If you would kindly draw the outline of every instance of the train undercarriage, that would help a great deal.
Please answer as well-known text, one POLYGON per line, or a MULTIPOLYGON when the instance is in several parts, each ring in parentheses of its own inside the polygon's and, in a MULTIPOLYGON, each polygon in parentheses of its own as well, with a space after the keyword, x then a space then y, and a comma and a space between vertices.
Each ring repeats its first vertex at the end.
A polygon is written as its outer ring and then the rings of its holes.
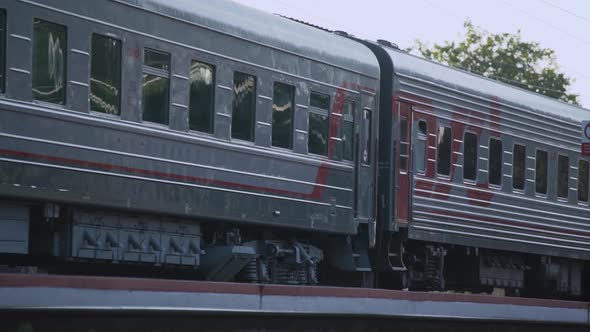
POLYGON ((26 266, 49 273, 65 273, 109 275, 155 276, 220 281, 305 285, 319 284, 341 286, 389 288, 428 291, 448 291, 502 294, 508 296, 559 298, 585 298, 589 296, 584 280, 590 280, 588 264, 578 260, 408 240, 401 231, 390 239, 386 254, 380 254, 368 247, 368 229, 361 224, 358 236, 319 235, 260 227, 241 227, 223 226, 210 222, 197 223, 172 217, 156 217, 139 214, 108 212, 93 209, 61 206, 56 204, 2 204, 0 208, 0 263, 5 269, 17 266, 26 266))
POLYGON ((402 243, 401 252, 403 258, 403 268, 398 267, 387 273, 397 275, 392 279, 398 288, 429 291, 449 291, 484 293, 492 293, 510 296, 541 297, 548 298, 585 298, 589 296, 587 282, 590 278, 589 265, 581 260, 472 247, 417 241, 409 241, 402 243))
POLYGON ((50 204, 34 205, 0 204, 0 240, 0 257, 4 257, 0 265, 11 266, 25 265, 38 267, 41 271, 84 273, 127 274, 156 273, 164 276, 173 275, 216 281, 236 281, 287 284, 318 284, 317 267, 323 256, 322 250, 287 233, 253 228, 218 227, 206 222, 201 223, 169 217, 156 217, 139 214, 119 213, 50 204), (100 268, 95 268, 92 264, 98 264, 100 268))

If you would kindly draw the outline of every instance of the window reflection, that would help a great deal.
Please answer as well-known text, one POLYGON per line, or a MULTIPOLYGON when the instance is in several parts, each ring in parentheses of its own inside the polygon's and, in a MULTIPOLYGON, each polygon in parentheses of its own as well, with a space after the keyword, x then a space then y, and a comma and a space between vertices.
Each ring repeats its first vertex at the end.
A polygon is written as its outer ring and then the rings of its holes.
POLYGON ((254 141, 254 133, 256 97, 256 77, 252 75, 236 72, 234 74, 234 84, 233 89, 234 93, 232 117, 232 138, 242 139, 248 141, 254 141))
POLYGON ((589 188, 589 165, 588 161, 583 160, 579 160, 578 171, 578 201, 584 203, 588 203, 589 194, 588 196, 589 188))
POLYGON ((143 74, 143 84, 142 82, 143 92, 142 102, 143 108, 143 121, 145 121, 162 124, 168 124, 168 85, 169 87, 168 79, 162 77, 149 74, 143 74))
POLYGON ((477 178, 477 172, 478 150, 479 146, 478 141, 478 137, 475 133, 466 132, 464 136, 463 174, 464 181, 465 180, 475 181, 477 178))
POLYGON ((450 175, 451 165, 452 138, 452 131, 450 127, 440 126, 438 134, 437 159, 437 172, 438 174, 447 176, 450 175))
POLYGON ((121 74, 121 41, 104 36, 93 34, 92 39, 91 72, 90 86, 91 87, 90 96, 90 106, 92 111, 116 115, 120 115, 120 96, 121 74))
POLYGON ((426 155, 427 137, 428 131, 426 121, 420 120, 418 124, 417 142, 415 148, 415 156, 416 170, 421 173, 425 172, 426 166, 426 155))
POLYGON ((5 62, 6 44, 6 16, 5 11, 0 9, 0 92, 4 92, 5 88, 5 68, 6 60, 5 62))
POLYGON ((502 141, 497 139, 490 139, 488 160, 489 164, 488 176, 489 184, 500 186, 502 181, 503 152, 502 141))
POLYGON ((292 145, 294 105, 295 87, 275 81, 273 91, 272 120, 272 144, 273 146, 291 149, 292 145))
POLYGON ((409 144, 408 141, 408 129, 407 131, 408 122, 405 117, 401 117, 399 124, 400 142, 399 147, 400 145, 400 171, 405 172, 407 171, 408 163, 409 144))
POLYGON ((209 133, 213 133, 214 123, 214 102, 215 80, 215 66, 192 60, 190 71, 190 90, 189 113, 189 129, 209 133))
POLYGON ((563 198, 568 198, 569 188, 568 184, 569 178, 569 157, 560 155, 558 157, 558 182, 557 193, 558 197, 563 198))
POLYGON ((363 109, 363 125, 361 143, 362 141, 361 152, 361 162, 366 165, 370 165, 371 159, 371 147, 372 123, 372 111, 369 109, 363 109))
POLYGON ((144 121, 167 125, 169 121, 168 106, 169 108, 169 71, 170 55, 162 52, 149 49, 144 49, 144 60, 142 88, 142 110, 143 108, 142 120, 144 121))
POLYGON ((547 194, 547 186, 548 164, 548 153, 545 151, 537 150, 536 157, 535 179, 536 187, 536 192, 542 194, 547 194))
POLYGON ((153 68, 165 71, 169 71, 170 61, 170 56, 169 54, 158 51, 148 49, 144 49, 144 65, 153 68))
POLYGON ((513 189, 523 190, 525 189, 526 167, 526 150, 525 146, 521 145, 515 144, 513 150, 513 189))
POLYGON ((343 152, 342 153, 342 159, 352 161, 354 157, 354 115, 355 105, 353 101, 346 100, 344 104, 342 121, 341 134, 343 152))
POLYGON ((309 112, 309 127, 308 148, 308 152, 310 153, 322 155, 327 155, 328 151, 328 135, 329 137, 328 129, 329 125, 328 116, 324 114, 309 112))
POLYGON ((328 154, 329 133, 329 120, 330 96, 313 92, 310 95, 310 105, 308 127, 308 152, 313 154, 326 155, 328 154))
POLYGON ((33 98, 40 101, 61 104, 65 103, 66 60, 66 29, 64 26, 34 18, 33 49, 33 71, 32 84, 33 98))

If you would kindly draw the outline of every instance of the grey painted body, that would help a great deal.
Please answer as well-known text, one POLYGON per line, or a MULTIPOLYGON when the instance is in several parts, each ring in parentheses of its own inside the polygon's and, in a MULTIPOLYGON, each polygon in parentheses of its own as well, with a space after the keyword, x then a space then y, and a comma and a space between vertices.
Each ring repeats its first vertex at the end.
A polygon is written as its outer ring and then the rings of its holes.
POLYGON ((578 159, 585 159, 580 152, 580 122, 590 118, 590 111, 478 76, 431 62, 399 51, 389 50, 394 66, 395 90, 399 95, 399 100, 412 105, 413 131, 412 141, 415 145, 418 120, 426 120, 429 126, 426 160, 427 173, 420 173, 414 168, 412 185, 411 218, 409 233, 411 238, 503 250, 590 259, 590 209, 587 202, 578 202, 578 159), (450 176, 436 175, 436 128, 432 124, 450 126, 453 130, 453 144, 450 176), (478 133, 477 181, 463 180, 463 137, 465 131, 478 133), (503 144, 502 181, 500 186, 488 185, 488 150, 490 138, 501 139, 503 144), (525 190, 513 189, 512 179, 513 143, 526 146, 526 173, 525 190), (535 157, 537 148, 549 152, 548 195, 535 194, 535 157), (557 198, 557 155, 569 156, 568 198, 557 198))
MULTIPOLYGON (((393 64, 391 91, 378 91, 383 73, 374 54, 366 46, 351 39, 225 1, 206 2, 150 0, 93 1, 13 0, 1 3, 7 14, 7 78, 5 94, 0 95, 0 198, 25 204, 51 203, 147 216, 154 216, 205 224, 259 225, 345 235, 368 234, 369 239, 358 237, 364 262, 368 262, 368 245, 381 245, 377 231, 394 232, 407 226, 409 239, 590 260, 590 210, 587 203, 577 203, 580 121, 590 118, 589 111, 414 57, 398 50, 386 49, 393 64), (376 215, 377 177, 377 133, 385 127, 378 119, 392 120, 391 137, 379 137, 380 146, 397 144, 400 105, 410 105, 413 133, 420 119, 428 121, 427 173, 409 172, 411 186, 400 188, 394 177, 402 175, 392 161, 379 169, 395 180, 386 189, 396 193, 378 201, 380 205, 392 207, 400 196, 408 197, 409 221, 403 226, 393 215, 376 215), (53 105, 31 99, 33 17, 63 25, 67 28, 67 77, 65 105, 53 105), (108 35, 123 42, 121 116, 90 112, 89 105, 91 34, 108 35), (309 103, 311 91, 331 96, 330 147, 338 144, 340 113, 343 99, 355 102, 355 161, 340 160, 336 155, 320 156, 307 153, 309 103), (142 122, 142 80, 144 47, 171 54, 169 113, 169 126, 142 122), (190 60, 215 65, 214 134, 195 133, 188 128, 190 60), (255 135, 253 143, 231 138, 233 74, 237 70, 257 77, 255 135), (271 147, 273 83, 285 83, 296 87, 291 150, 271 147), (451 176, 436 176, 436 129, 440 124, 454 128, 451 176), (479 134, 477 182, 463 181, 463 134, 466 129, 479 134), (503 140, 502 185, 487 185, 488 143, 491 136, 503 140), (549 191, 544 197, 534 193, 535 152, 539 147, 549 152, 549 191), (512 190, 512 144, 527 146, 525 191, 512 190), (570 163, 568 199, 556 198, 557 154, 569 156, 570 163), (369 124, 363 117, 364 110, 371 110, 368 166, 362 163, 361 138, 369 124), (377 109, 378 98, 395 101, 393 109, 377 109)), ((343 235, 335 251, 352 262, 361 255, 343 235)), ((11 252, 20 250, 28 222, 12 218, 20 227, 18 245, 8 245, 11 252)), ((347 270, 368 272, 372 267, 368 263, 347 270)), ((397 149, 390 149, 389 162, 397 158, 397 149)), ((0 229, 15 229, 4 222, 0 229)))
POLYGON ((17 199, 98 206, 106 208, 178 216, 198 220, 216 220, 355 234, 357 224, 372 219, 373 172, 371 167, 362 172, 356 163, 307 154, 309 91, 329 94, 334 108, 336 97, 355 101, 358 117, 363 106, 373 109, 379 74, 376 60, 367 48, 348 39, 226 1, 195 3, 186 1, 96 1, 66 2, 57 0, 23 1, 4 1, 8 19, 7 77, 6 94, 0 97, 0 149, 4 152, 0 159, 0 196, 17 199), (67 93, 65 106, 32 101, 31 87, 32 28, 33 17, 60 24, 67 27, 67 93), (90 42, 92 33, 104 34, 122 40, 123 50, 121 117, 90 112, 88 96, 91 47, 90 42), (141 93, 142 57, 144 46, 171 54, 169 127, 141 122, 141 93), (188 131, 189 69, 191 59, 216 65, 214 135, 188 131), (234 70, 257 76, 257 100, 255 142, 231 140, 232 80, 234 70), (296 86, 293 144, 292 150, 271 147, 273 81, 296 86))

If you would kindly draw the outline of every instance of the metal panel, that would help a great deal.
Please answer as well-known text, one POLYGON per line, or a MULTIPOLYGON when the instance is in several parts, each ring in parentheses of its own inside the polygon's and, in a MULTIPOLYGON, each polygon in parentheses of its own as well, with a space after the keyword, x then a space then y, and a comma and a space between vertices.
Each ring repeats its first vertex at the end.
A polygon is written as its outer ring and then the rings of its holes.
POLYGON ((364 75, 375 77, 379 76, 376 59, 370 51, 360 44, 343 37, 275 15, 270 15, 261 11, 227 0, 220 0, 213 2, 202 2, 197 6, 190 0, 120 0, 120 2, 200 26, 205 26, 210 29, 268 47, 282 50, 317 61, 348 69, 364 75))
MULTIPOLYGON (((0 185, 0 193, 5 196, 71 204, 94 204, 104 207, 180 216, 197 219, 259 224, 343 233, 356 233, 352 210, 354 168, 351 163, 307 156, 304 136, 291 152, 270 147, 272 82, 278 79, 290 82, 301 90, 297 103, 305 106, 307 102, 307 86, 312 83, 330 91, 338 89, 360 100, 359 86, 374 91, 377 86, 378 67, 373 55, 367 48, 348 39, 285 19, 255 11, 230 2, 204 3, 196 8, 188 2, 146 1, 103 1, 98 5, 80 6, 57 0, 10 2, 7 10, 10 14, 14 9, 66 25, 72 38, 87 34, 89 39, 71 45, 68 67, 71 88, 68 105, 48 107, 31 103, 22 95, 16 100, 1 99, 0 142, 2 165, 6 171, 6 179, 0 185), (122 70, 121 117, 88 112, 83 83, 88 80, 88 44, 91 33, 112 35, 122 41, 122 70), (141 96, 142 50, 148 46, 171 53, 170 127, 141 123, 141 96), (188 89, 186 79, 191 60, 200 60, 217 66, 217 76, 215 101, 217 122, 214 135, 204 135, 187 130, 188 89), (232 102, 231 79, 235 70, 255 74, 258 79, 257 128, 255 144, 232 141, 229 134, 232 102), (276 34, 252 28, 267 19, 275 22, 276 34), (234 21, 228 17, 239 12, 241 19, 234 21), (28 184, 17 188, 10 183, 28 184)), ((306 115, 301 111, 296 118, 296 136, 306 130, 306 115)), ((30 95, 30 89, 22 84, 17 89, 30 95)), ((26 45, 16 43, 20 52, 26 52, 26 45)), ((25 70, 30 70, 31 64, 27 61, 25 70)))
POLYGON ((537 94, 512 86, 463 71, 459 70, 417 57, 404 52, 391 49, 386 49, 393 60, 396 74, 423 80, 431 84, 446 88, 450 92, 461 92, 467 94, 475 101, 483 101, 492 102, 495 98, 499 106, 505 103, 519 109, 523 113, 529 112, 550 120, 554 116, 553 121, 567 123, 571 121, 578 123, 583 119, 590 118, 590 110, 585 109, 537 94))
POLYGON ((0 253, 9 253, 26 254, 28 253, 29 209, 25 206, 11 205, 4 203, 0 203, 0 253))
POLYGON ((142 218, 132 218, 75 211, 72 229, 71 257, 75 257, 130 262, 144 262, 158 265, 165 264, 199 266, 199 255, 203 253, 200 248, 200 228, 198 224, 177 221, 142 218))

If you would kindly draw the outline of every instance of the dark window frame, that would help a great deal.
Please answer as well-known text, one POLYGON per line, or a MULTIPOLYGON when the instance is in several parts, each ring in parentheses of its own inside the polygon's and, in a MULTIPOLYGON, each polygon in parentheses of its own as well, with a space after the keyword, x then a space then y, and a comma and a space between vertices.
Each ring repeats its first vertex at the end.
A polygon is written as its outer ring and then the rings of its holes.
POLYGON ((0 69, 2 74, 0 78, 0 93, 5 93, 6 89, 6 72, 7 56, 6 52, 7 48, 7 23, 8 17, 7 12, 4 8, 0 8, 0 16, 2 20, 3 25, 0 26, 1 29, 0 34, 0 69))
POLYGON ((527 177, 527 161, 528 157, 527 152, 527 147, 525 144, 513 143, 512 156, 512 188, 514 192, 520 193, 524 193, 526 189, 527 177), (522 181, 523 183, 522 188, 516 188, 516 177, 517 179, 516 172, 515 164, 516 156, 516 147, 518 146, 524 148, 523 157, 524 157, 521 174, 522 174, 522 181))
POLYGON ((91 36, 90 64, 90 77, 89 98, 92 93, 92 64, 94 53, 93 55, 94 50, 93 45, 94 37, 97 36, 113 40, 116 40, 119 44, 119 72, 118 70, 119 78, 119 91, 117 101, 118 105, 118 114, 114 114, 98 111, 92 109, 92 102, 89 103, 89 108, 92 113, 109 116, 113 116, 120 117, 122 112, 122 94, 123 76, 122 78, 123 70, 123 42, 122 38, 117 38, 110 35, 103 34, 94 32, 91 36))
POLYGON ((344 161, 353 162, 355 159, 355 138, 356 134, 355 132, 356 102, 351 99, 345 99, 343 105, 343 111, 347 103, 351 105, 351 110, 352 114, 342 114, 341 125, 341 129, 339 135, 342 142, 342 148, 341 159, 344 161), (345 153, 345 146, 347 142, 344 139, 344 129, 345 125, 348 126, 352 125, 352 137, 349 138, 350 144, 350 150, 351 148, 350 159, 345 153))
POLYGON ((319 111, 325 111, 329 113, 331 109, 332 103, 332 96, 330 93, 320 92, 316 90, 310 90, 309 97, 309 104, 310 108, 313 108, 319 111), (314 95, 322 97, 327 99, 327 104, 324 109, 324 107, 320 105, 313 105, 312 102, 312 96, 315 96, 314 95))
MULTIPOLYGON (((436 146, 436 175, 446 179, 450 179, 452 172, 453 139, 453 130, 450 124, 439 124, 437 129, 436 146), (441 163, 441 153, 440 148, 442 143, 438 141, 442 138, 441 135, 441 130, 442 128, 445 132, 447 128, 450 134, 449 137, 449 145, 448 162, 444 164, 448 164, 448 174, 442 173, 440 172, 441 168, 440 161, 441 163)), ((442 135, 444 136, 444 132, 442 135)))
POLYGON ((308 134, 307 153, 319 156, 328 157, 330 144, 332 137, 330 137, 330 117, 333 115, 331 111, 332 101, 332 97, 330 94, 318 92, 311 90, 309 96, 308 121, 308 134), (315 151, 311 151, 311 146, 312 142, 311 137, 311 121, 312 115, 320 116, 321 117, 325 117, 325 145, 325 150, 322 154, 315 151), (326 108, 322 108, 322 106, 312 105, 312 95, 327 97, 328 103, 326 108))
POLYGON ((237 140, 245 142, 255 142, 256 132, 257 103, 258 81, 258 76, 251 73, 238 70, 233 71, 232 84, 232 112, 231 125, 230 136, 232 140, 237 140), (253 78, 253 87, 254 85, 253 97, 250 101, 250 111, 251 117, 248 121, 250 138, 238 137, 239 136, 235 130, 236 128, 234 125, 236 117, 236 88, 235 90, 236 77, 237 75, 241 75, 245 77, 253 78))
POLYGON ((416 172, 422 175, 426 174, 428 167, 428 161, 427 157, 428 149, 428 138, 429 134, 428 129, 428 122, 424 119, 419 119, 417 123, 418 125, 416 132, 416 145, 420 144, 423 148, 423 155, 421 156, 417 152, 413 153, 413 158, 415 161, 419 157, 422 157, 422 161, 421 165, 424 165, 423 169, 418 169, 419 162, 414 162, 416 172), (420 124, 425 123, 425 132, 422 134, 420 124))
POLYGON ((410 166, 410 137, 408 137, 411 130, 408 130, 408 126, 410 125, 410 120, 405 116, 399 116, 399 149, 400 147, 399 156, 399 170, 400 174, 407 174, 410 166), (403 125, 405 121, 405 127, 403 125))
POLYGON ((479 134, 473 131, 465 130, 463 137, 463 166, 463 182, 470 184, 477 184, 479 177, 479 166, 478 168, 479 160, 479 149, 480 139, 479 134), (467 135, 473 135, 475 138, 475 155, 474 168, 475 178, 465 178, 466 160, 466 139, 467 135))
MULTIPOLYGON (((199 60, 197 60, 191 57, 189 61, 189 89, 188 120, 187 118, 188 126, 188 131, 193 132, 208 134, 213 134, 215 129, 215 108, 216 88, 217 70, 217 66, 213 64, 199 60), (199 128, 192 127, 191 116, 194 116, 193 112, 195 105, 192 104, 193 96, 192 84, 194 83, 191 77, 191 70, 195 62, 208 66, 212 69, 212 84, 210 88, 210 102, 208 106, 209 120, 208 122, 209 130, 202 130, 199 128)), ((198 108, 196 111, 197 112, 201 111, 198 108)))
POLYGON ((557 157, 556 178, 556 196, 558 200, 563 201, 567 201, 569 198, 569 181, 570 173, 569 169, 570 167, 570 157, 564 154, 558 153, 557 157), (567 162, 566 169, 565 167, 566 172, 565 185, 565 195, 561 192, 563 184, 562 180, 561 169, 561 162, 562 158, 566 158, 567 162))
POLYGON ((549 152, 546 150, 539 148, 537 148, 535 152, 535 173, 534 171, 535 177, 535 189, 534 191, 536 196, 547 198, 549 193, 549 178, 548 180, 550 162, 549 159, 549 152), (541 192, 537 190, 539 185, 537 180, 539 179, 537 175, 538 175, 538 165, 539 153, 543 153, 546 155, 545 176, 545 192, 541 192))
POLYGON ((147 46, 143 48, 142 59, 142 93, 141 98, 142 98, 141 121, 143 123, 169 127, 170 123, 170 102, 171 76, 172 53, 147 46), (144 119, 145 109, 145 104, 144 85, 145 75, 149 75, 165 79, 167 80, 165 116, 165 122, 163 123, 146 120, 144 119), (145 59, 146 52, 151 52, 163 54, 168 56, 168 69, 166 70, 147 65, 145 59))
POLYGON ((578 161, 577 190, 578 188, 577 197, 577 202, 581 205, 588 206, 590 203, 589 198, 590 200, 590 161, 579 157, 578 161), (586 175, 585 173, 586 181, 586 185, 584 189, 586 194, 586 200, 582 199, 581 196, 582 191, 580 190, 582 185, 581 178, 581 166, 582 162, 586 164, 586 175))
POLYGON ((296 86, 283 81, 275 80, 273 83, 273 92, 271 108, 271 147, 281 149, 288 150, 292 151, 294 147, 294 139, 293 139, 295 127, 295 116, 296 106, 295 102, 296 94, 296 86), (287 138, 287 144, 274 144, 276 136, 277 142, 281 137, 275 135, 277 127, 275 127, 275 115, 281 113, 275 111, 275 100, 276 94, 275 86, 283 86, 288 87, 292 92, 291 101, 291 109, 289 130, 290 132, 287 138))
POLYGON ((67 105, 68 100, 67 96, 68 80, 68 62, 69 58, 68 55, 69 51, 68 46, 69 45, 68 40, 69 37, 67 25, 39 18, 40 17, 33 17, 33 22, 32 55, 32 62, 31 79, 32 83, 31 87, 32 91, 32 98, 35 102, 46 103, 55 105, 59 105, 63 107, 67 105), (35 47, 36 43, 35 32, 35 22, 37 21, 44 22, 58 26, 63 28, 64 40, 63 51, 63 78, 62 87, 63 95, 60 102, 54 102, 40 99, 35 97, 35 79, 36 75, 35 66, 35 47))
POLYGON ((362 126, 360 143, 360 147, 359 145, 361 156, 360 155, 361 165, 366 166, 370 166, 372 163, 372 146, 373 124, 373 109, 367 107, 363 107, 362 120, 362 126), (366 159, 364 155, 366 151, 366 159), (367 118, 367 114, 369 115, 367 118))
POLYGON ((503 180, 504 174, 503 175, 504 156, 503 158, 504 152, 504 145, 502 139, 494 137, 489 137, 488 142, 488 186, 496 189, 501 188, 504 182, 503 180), (500 152, 499 157, 500 155, 499 168, 499 183, 492 183, 492 175, 493 177, 492 170, 492 141, 496 141, 500 143, 500 152))

